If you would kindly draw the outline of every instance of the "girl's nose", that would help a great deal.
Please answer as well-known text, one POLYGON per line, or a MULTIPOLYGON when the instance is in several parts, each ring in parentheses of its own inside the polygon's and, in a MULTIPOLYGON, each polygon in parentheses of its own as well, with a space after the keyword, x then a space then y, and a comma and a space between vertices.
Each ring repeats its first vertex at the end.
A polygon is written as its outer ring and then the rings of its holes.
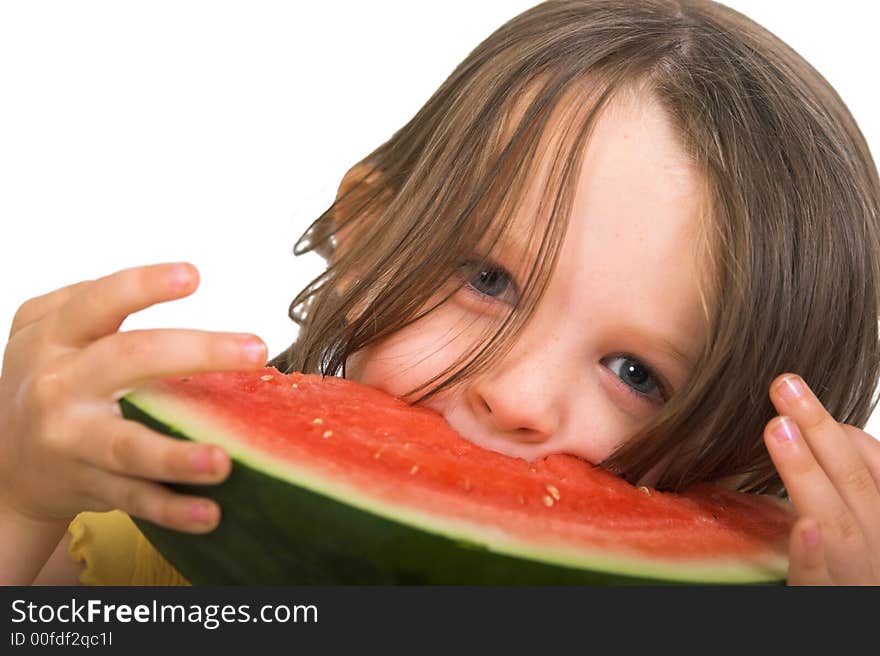
POLYGON ((493 436, 504 437, 520 443, 541 443, 550 440, 559 427, 558 401, 555 387, 549 383, 553 375, 544 368, 535 368, 536 363, 527 357, 518 357, 512 353, 469 387, 468 398, 473 413, 482 429, 493 436))

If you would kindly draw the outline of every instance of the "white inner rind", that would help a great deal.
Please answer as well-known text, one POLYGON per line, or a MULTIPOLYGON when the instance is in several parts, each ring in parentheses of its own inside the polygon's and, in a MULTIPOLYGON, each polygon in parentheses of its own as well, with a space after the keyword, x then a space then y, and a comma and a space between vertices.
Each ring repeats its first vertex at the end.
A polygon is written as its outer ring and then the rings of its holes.
POLYGON ((787 563, 785 556, 762 555, 760 563, 750 563, 723 557, 666 560, 647 556, 641 553, 609 553, 607 548, 595 549, 579 545, 575 548, 560 544, 544 544, 536 547, 497 527, 421 511, 416 507, 385 501, 361 486, 354 487, 348 481, 316 475, 307 469, 265 454, 248 446, 245 437, 230 431, 217 421, 169 395, 140 390, 125 398, 133 405, 195 441, 216 444, 224 448, 231 457, 258 471, 391 521, 407 525, 460 542, 476 545, 496 553, 573 568, 606 572, 642 578, 687 582, 745 583, 779 581, 785 578, 787 563))

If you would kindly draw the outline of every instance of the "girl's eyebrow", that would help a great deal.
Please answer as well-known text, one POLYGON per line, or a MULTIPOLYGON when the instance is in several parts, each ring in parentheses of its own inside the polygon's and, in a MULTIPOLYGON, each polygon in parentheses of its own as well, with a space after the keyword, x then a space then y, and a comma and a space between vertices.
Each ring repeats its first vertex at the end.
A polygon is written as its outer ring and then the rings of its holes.
MULTIPOLYGON (((534 255, 540 240, 540 235, 530 234, 529 229, 513 224, 500 234, 496 243, 492 250, 507 256, 515 255, 517 259, 516 271, 511 271, 519 275, 524 274, 531 259, 534 255)), ((477 244, 477 252, 483 255, 488 255, 487 240, 483 239, 477 244)))
POLYGON ((688 370, 694 367, 694 362, 691 356, 685 351, 677 347, 673 342, 650 330, 642 330, 633 327, 622 332, 639 342, 647 344, 650 349, 668 355, 688 370))

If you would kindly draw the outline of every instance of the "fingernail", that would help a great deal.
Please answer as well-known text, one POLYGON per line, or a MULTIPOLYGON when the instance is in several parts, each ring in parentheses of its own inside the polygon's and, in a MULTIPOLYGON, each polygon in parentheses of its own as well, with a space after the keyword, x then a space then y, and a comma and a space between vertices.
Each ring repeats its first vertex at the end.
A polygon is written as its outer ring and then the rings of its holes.
POLYGON ((797 437, 797 429, 791 420, 786 417, 781 417, 774 425, 771 430, 771 433, 778 442, 785 443, 794 441, 797 437))
POLYGON ((204 502, 198 502, 190 505, 189 515, 191 520, 205 524, 211 523, 214 514, 211 504, 204 502))
POLYGON ((786 376, 777 384, 776 388, 780 396, 784 399, 792 401, 797 401, 805 396, 805 390, 803 382, 797 376, 786 376))
POLYGON ((256 362, 263 363, 266 359, 266 346, 260 341, 249 339, 242 346, 242 351, 247 359, 256 362))
POLYGON ((820 536, 820 529, 818 525, 804 531, 802 535, 805 546, 810 547, 814 547, 819 544, 820 536))
POLYGON ((210 448, 197 448, 190 456, 191 465, 194 470, 200 472, 210 472, 214 467, 213 450, 210 448))
POLYGON ((217 447, 211 448, 212 456, 212 471, 215 473, 222 471, 225 465, 226 457, 223 450, 217 447))
POLYGON ((183 264, 181 264, 174 267, 170 275, 170 279, 173 285, 177 288, 184 288, 189 284, 192 279, 192 273, 190 267, 183 264))

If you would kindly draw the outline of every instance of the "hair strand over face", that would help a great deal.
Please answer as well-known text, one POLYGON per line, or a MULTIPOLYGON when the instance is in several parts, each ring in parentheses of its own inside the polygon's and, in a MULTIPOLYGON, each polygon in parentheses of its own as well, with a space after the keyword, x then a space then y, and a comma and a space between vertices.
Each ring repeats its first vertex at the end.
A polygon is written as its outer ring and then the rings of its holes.
POLYGON ((561 0, 542 3, 505 23, 469 54, 411 120, 351 170, 336 201, 307 229, 293 250, 297 255, 314 250, 331 265, 294 298, 289 313, 301 330, 295 343, 269 363, 281 369, 344 375, 347 357, 398 332, 442 304, 463 285, 460 268, 488 243, 487 257, 518 212, 541 155, 540 140, 550 126, 566 126, 541 200, 522 301, 459 361, 405 396, 429 390, 412 402, 420 402, 490 367, 509 350, 543 296, 564 238, 584 151, 597 116, 616 94, 635 92, 656 97, 676 128, 683 148, 703 175, 707 199, 698 246, 704 252, 706 273, 701 294, 709 336, 687 382, 646 425, 603 464, 635 482, 658 470, 656 487, 678 490, 697 482, 737 476, 742 490, 779 493, 783 487, 763 444, 763 427, 776 414, 768 395, 770 382, 783 371, 801 374, 836 420, 863 428, 875 406, 880 360, 877 319, 880 269, 880 183, 870 151, 847 108, 824 78, 783 42, 742 15, 722 5, 702 0, 561 0))

